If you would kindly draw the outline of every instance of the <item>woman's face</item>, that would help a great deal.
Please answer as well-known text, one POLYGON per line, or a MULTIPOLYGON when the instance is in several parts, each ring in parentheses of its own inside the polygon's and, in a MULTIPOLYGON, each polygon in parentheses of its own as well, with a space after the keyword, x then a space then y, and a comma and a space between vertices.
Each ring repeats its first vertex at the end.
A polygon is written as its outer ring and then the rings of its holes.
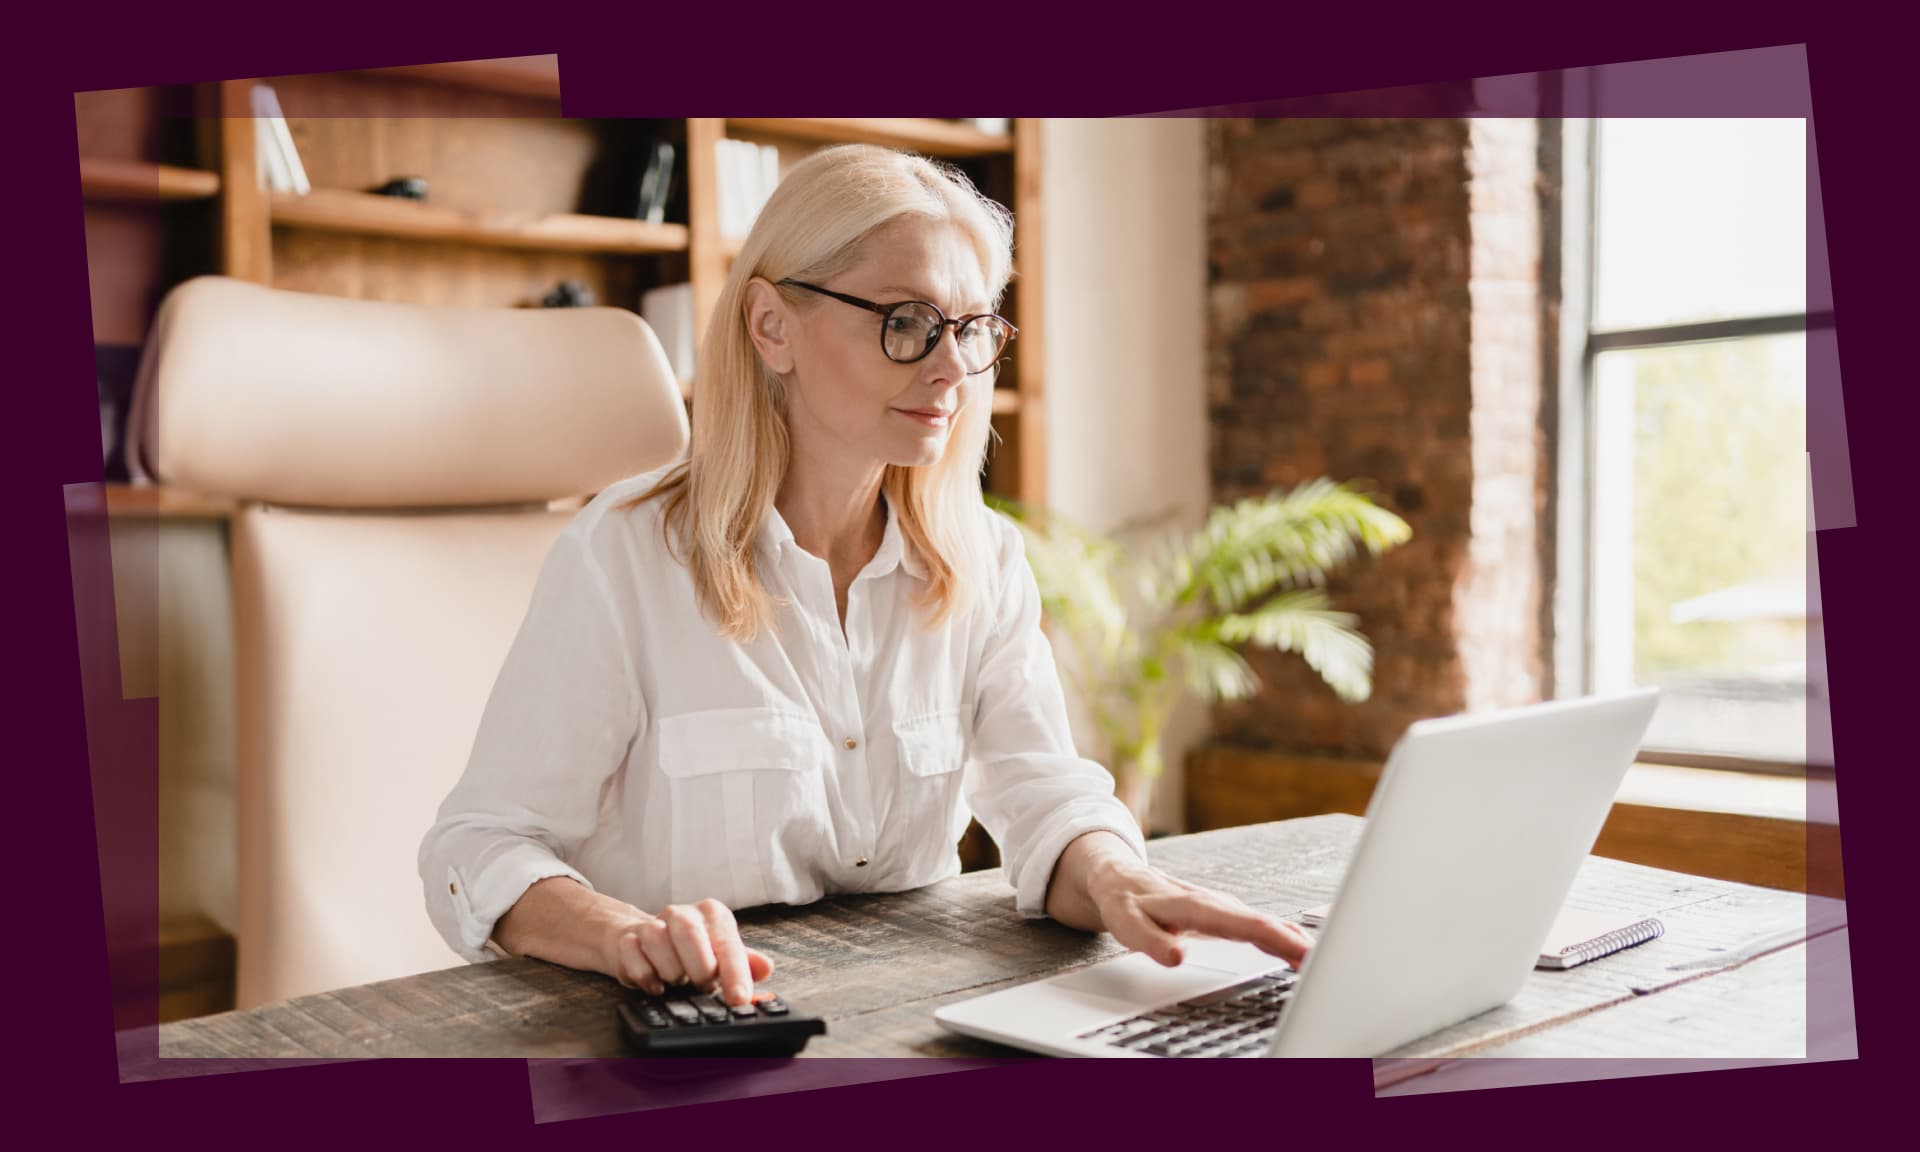
MULTIPOLYGON (((884 353, 881 342, 882 315, 833 298, 808 293, 807 306, 791 312, 789 399, 789 419, 796 441, 808 441, 819 451, 900 466, 929 466, 942 458, 960 407, 990 402, 991 372, 968 376, 953 327, 945 330, 934 350, 913 364, 896 363, 884 353)), ((869 235, 854 266, 816 286, 883 305, 912 300, 929 301, 951 319, 990 311, 980 265, 963 231, 951 224, 908 217, 869 235)), ((775 358, 768 359, 776 371, 784 371, 775 358)))

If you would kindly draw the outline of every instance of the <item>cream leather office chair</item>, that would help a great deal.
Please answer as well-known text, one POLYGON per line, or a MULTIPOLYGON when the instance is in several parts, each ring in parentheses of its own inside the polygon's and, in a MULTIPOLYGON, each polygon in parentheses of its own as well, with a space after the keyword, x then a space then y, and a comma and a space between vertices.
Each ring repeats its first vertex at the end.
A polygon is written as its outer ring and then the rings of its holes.
POLYGON ((238 846, 238 1007, 459 964, 430 924, 422 904, 414 853, 439 804, 463 770, 486 698, 527 607, 541 560, 574 509, 551 510, 548 503, 595 492, 614 480, 678 460, 689 439, 684 405, 660 343, 636 315, 616 309, 474 309, 357 301, 274 289, 208 276, 176 287, 158 315, 153 458, 164 483, 240 499, 230 538, 235 622, 238 846))

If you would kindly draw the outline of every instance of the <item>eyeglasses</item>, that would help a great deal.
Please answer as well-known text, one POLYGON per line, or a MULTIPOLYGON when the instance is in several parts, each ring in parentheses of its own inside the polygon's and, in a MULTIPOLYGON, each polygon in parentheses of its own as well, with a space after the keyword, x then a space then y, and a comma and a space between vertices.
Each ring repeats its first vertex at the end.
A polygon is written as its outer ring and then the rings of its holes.
POLYGON ((907 301, 891 304, 881 304, 785 278, 779 284, 802 288, 882 315, 881 343, 884 354, 896 363, 915 363, 932 353, 949 325, 955 328, 962 361, 971 376, 995 368, 1000 352, 1019 331, 1003 318, 990 313, 949 319, 933 304, 923 301, 907 301))

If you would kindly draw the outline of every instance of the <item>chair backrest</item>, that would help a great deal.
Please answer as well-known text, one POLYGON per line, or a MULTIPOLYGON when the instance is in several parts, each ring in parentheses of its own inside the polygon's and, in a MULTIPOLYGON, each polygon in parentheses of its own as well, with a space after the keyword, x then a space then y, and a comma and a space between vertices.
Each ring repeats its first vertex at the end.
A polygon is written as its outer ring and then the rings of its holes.
POLYGON ((414 852, 465 764, 487 696, 526 609, 543 556, 575 511, 549 506, 679 459, 689 439, 679 388, 657 339, 636 315, 616 309, 474 309, 346 300, 204 276, 175 288, 159 311, 154 457, 164 482, 243 501, 230 526, 236 674, 239 1007, 459 964, 430 923, 421 902, 414 852))

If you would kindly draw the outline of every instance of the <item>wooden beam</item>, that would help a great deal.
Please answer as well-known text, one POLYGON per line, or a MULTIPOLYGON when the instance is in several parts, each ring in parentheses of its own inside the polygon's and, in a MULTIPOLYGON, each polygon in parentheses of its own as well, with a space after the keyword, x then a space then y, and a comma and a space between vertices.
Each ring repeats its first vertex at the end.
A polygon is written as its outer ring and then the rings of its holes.
POLYGON ((267 197, 258 177, 255 129, 249 94, 254 80, 224 80, 218 85, 221 126, 218 174, 222 188, 219 202, 220 269, 227 276, 263 284, 272 283, 271 231, 267 197))
POLYGON ((1048 498, 1045 375, 1044 265, 1041 239, 1045 233, 1043 202, 1042 120, 1018 117, 1013 123, 1014 163, 1014 210, 1019 268, 1015 325, 1019 328, 1018 347, 1019 428, 1018 499, 1032 506, 1044 506, 1048 498))
POLYGON ((686 119, 689 258, 696 342, 703 339, 728 273, 727 247, 720 233, 718 211, 717 143, 723 137, 725 121, 717 118, 690 118, 686 119))

